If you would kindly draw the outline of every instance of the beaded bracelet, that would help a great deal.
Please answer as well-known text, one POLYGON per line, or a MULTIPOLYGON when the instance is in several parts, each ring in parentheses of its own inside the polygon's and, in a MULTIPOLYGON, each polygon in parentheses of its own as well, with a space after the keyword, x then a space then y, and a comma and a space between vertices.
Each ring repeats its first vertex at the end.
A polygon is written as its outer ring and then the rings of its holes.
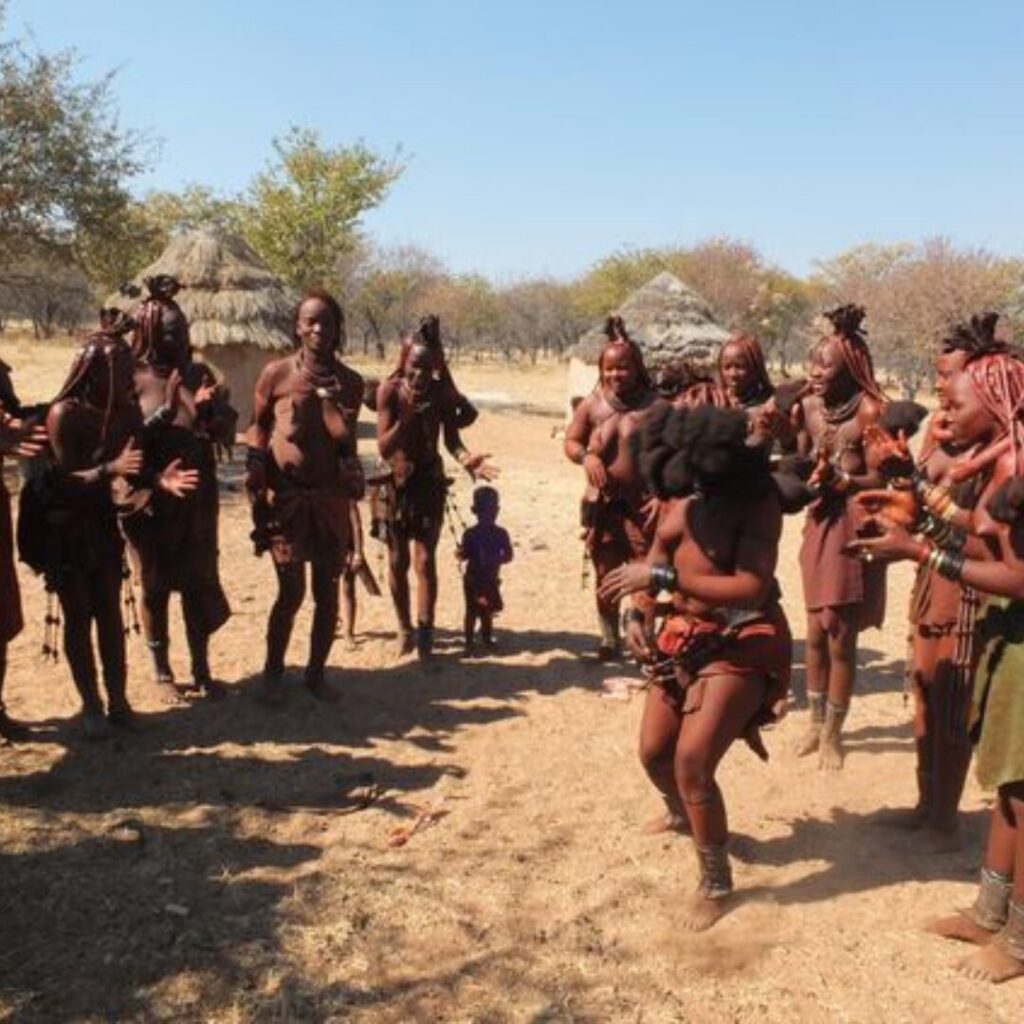
POLYGON ((678 580, 675 568, 670 565, 655 565, 650 568, 650 580, 648 591, 650 595, 655 596, 663 590, 674 592, 677 588, 678 580))

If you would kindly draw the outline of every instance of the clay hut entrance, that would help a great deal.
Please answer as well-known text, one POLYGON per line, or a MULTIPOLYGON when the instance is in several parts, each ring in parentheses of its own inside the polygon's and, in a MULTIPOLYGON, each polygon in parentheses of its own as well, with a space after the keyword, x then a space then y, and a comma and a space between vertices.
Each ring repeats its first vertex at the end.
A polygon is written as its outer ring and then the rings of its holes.
MULTIPOLYGON (((666 271, 659 274, 629 296, 617 311, 623 318, 629 334, 641 347, 648 368, 654 371, 659 365, 674 359, 683 358, 708 367, 716 360, 719 349, 728 339, 729 333, 716 322, 706 302, 676 276, 666 271)), ((597 361, 605 340, 602 321, 584 334, 570 352, 567 399, 570 414, 578 402, 592 390, 597 381, 597 361)))
MULTIPOLYGON (((291 317, 296 297, 241 238, 219 229, 201 229, 175 236, 156 261, 139 272, 132 282, 144 290, 142 279, 159 274, 172 274, 184 287, 175 298, 188 320, 192 345, 200 356, 231 389, 232 404, 239 410, 239 429, 244 429, 251 420, 254 383, 263 366, 273 357, 292 350, 291 317)), ((127 306, 122 295, 110 297, 107 305, 127 306)))

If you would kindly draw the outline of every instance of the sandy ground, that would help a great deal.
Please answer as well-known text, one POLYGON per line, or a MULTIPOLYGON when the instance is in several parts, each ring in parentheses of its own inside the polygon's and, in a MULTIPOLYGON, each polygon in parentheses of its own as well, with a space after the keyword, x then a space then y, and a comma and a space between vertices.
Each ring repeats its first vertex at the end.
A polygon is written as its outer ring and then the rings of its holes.
MULTIPOLYGON (((550 417, 491 411, 470 431, 471 444, 492 452, 502 466, 503 519, 517 546, 517 561, 506 571, 500 654, 467 664, 456 656, 461 593, 449 534, 442 539, 439 632, 444 670, 432 677, 391 658, 392 617, 386 600, 362 599, 356 652, 333 651, 331 677, 345 695, 337 707, 317 706, 296 683, 289 707, 273 713, 253 700, 272 588, 271 566, 251 553, 246 512, 237 490, 225 489, 221 565, 235 615, 213 643, 214 670, 233 688, 230 700, 167 709, 150 689, 142 640, 129 640, 130 694, 147 719, 146 732, 96 746, 77 739, 75 698, 66 665, 40 661, 43 589, 27 572, 22 577, 28 627, 12 648, 7 699, 14 715, 37 724, 37 743, 0 749, 0 1015, 10 1020, 404 1021, 1019 1021, 1024 983, 996 988, 966 981, 950 966, 964 952, 920 931, 923 919, 971 900, 987 804, 972 778, 966 795, 967 841, 964 852, 936 854, 871 822, 878 809, 912 802, 913 752, 901 688, 908 572, 892 572, 889 626, 863 637, 859 696, 849 719, 850 752, 845 772, 828 776, 788 752, 804 718, 799 708, 767 737, 773 759, 764 767, 745 748, 732 750, 720 772, 733 829, 738 905, 711 933, 693 938, 676 930, 672 907, 694 884, 695 868, 687 840, 640 835, 639 827, 658 807, 634 754, 641 703, 601 699, 601 679, 624 672, 588 661, 593 627, 591 600, 581 589, 581 554, 575 527, 580 472, 563 460, 550 417), (425 807, 440 817, 399 849, 387 846, 389 833, 425 807), (384 793, 363 810, 350 789, 367 772, 384 793)), ((563 371, 464 366, 457 373, 465 388, 559 408, 563 371)), ((25 400, 52 395, 67 363, 68 349, 3 346, 25 400)), ((796 557, 800 522, 788 522, 779 573, 801 660, 803 628, 796 557)), ((290 653, 296 667, 304 657, 310 615, 303 610, 290 653)), ((177 618, 172 632, 175 665, 187 677, 183 633, 177 618)), ((465 515, 471 487, 460 478, 455 495, 465 515)), ((371 565, 381 575, 377 544, 368 541, 371 565)))

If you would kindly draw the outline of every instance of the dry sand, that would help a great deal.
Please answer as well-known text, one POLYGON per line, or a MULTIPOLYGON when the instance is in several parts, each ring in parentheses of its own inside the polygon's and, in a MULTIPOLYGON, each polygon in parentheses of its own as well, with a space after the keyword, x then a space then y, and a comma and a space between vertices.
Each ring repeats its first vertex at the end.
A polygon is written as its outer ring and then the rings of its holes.
MULTIPOLYGON (((150 689, 142 640, 129 642, 130 694, 147 719, 147 732, 97 746, 77 739, 76 702, 65 662, 44 665, 38 656, 44 603, 40 582, 22 574, 28 627, 12 646, 8 690, 11 712, 38 725, 37 743, 0 749, 0 1012, 10 1020, 403 1021, 1020 1021, 1024 982, 997 988, 966 981, 950 967, 964 951, 920 931, 923 919, 971 900, 987 804, 972 778, 965 799, 967 842, 963 853, 939 854, 871 823, 877 809, 910 804, 914 793, 912 747, 901 689, 909 573, 892 571, 889 625, 863 637, 859 693, 848 722, 850 753, 843 773, 825 774, 788 752, 804 716, 799 708, 766 738, 773 758, 765 767, 744 748, 731 751, 720 773, 733 827, 738 906, 711 933, 691 937, 676 930, 672 909, 694 883, 695 865, 685 839, 642 836, 638 828, 658 807, 635 756, 640 703, 601 699, 601 679, 624 672, 588 661, 593 629, 590 593, 582 593, 576 523, 580 473, 563 460, 553 418, 485 411, 469 439, 502 464, 503 520, 518 548, 506 575, 500 654, 467 664, 456 657, 460 594, 450 535, 442 538, 439 632, 444 671, 430 676, 392 660, 390 606, 361 595, 358 651, 334 650, 330 676, 345 695, 337 707, 317 705, 296 684, 289 708, 274 713, 253 700, 273 582, 270 564, 251 555, 246 511, 237 490, 225 490, 221 565, 235 615, 213 642, 214 667, 234 693, 228 701, 166 709, 150 689), (396 849, 386 839, 421 808, 439 810, 440 819, 396 849), (384 789, 374 806, 359 810, 348 790, 363 772, 384 789)), ((464 366, 456 372, 464 387, 558 409, 562 400, 562 370, 464 366)), ((52 395, 68 361, 68 349, 6 345, 24 399, 52 395)), ((803 631, 797 558, 800 523, 788 522, 779 573, 801 660, 803 631)), ((290 654, 297 667, 304 656, 310 615, 302 611, 290 654)), ((186 677, 187 659, 179 617, 171 634, 175 666, 186 677)), ((467 510, 471 486, 459 478, 456 499, 467 510)), ((368 541, 371 566, 381 575, 377 543, 368 541)), ((237 487, 238 465, 225 478, 237 487)))

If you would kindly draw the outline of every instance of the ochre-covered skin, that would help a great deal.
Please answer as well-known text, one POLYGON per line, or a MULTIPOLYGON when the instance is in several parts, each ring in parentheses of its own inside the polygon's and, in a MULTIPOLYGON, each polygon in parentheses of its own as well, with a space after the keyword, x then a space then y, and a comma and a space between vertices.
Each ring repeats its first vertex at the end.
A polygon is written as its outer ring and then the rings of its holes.
POLYGON ((300 345, 298 353, 270 363, 259 376, 255 390, 254 421, 246 436, 250 450, 246 486, 251 497, 258 536, 271 552, 280 588, 269 618, 264 695, 273 704, 284 698, 281 688, 285 654, 294 619, 305 593, 305 563, 310 562, 315 607, 305 684, 316 697, 332 700, 336 695, 324 683, 324 668, 333 640, 338 610, 338 585, 350 548, 350 503, 362 496, 363 482, 356 455, 356 423, 363 394, 363 379, 335 357, 343 326, 340 307, 325 293, 311 291, 297 309, 295 329, 300 345))

